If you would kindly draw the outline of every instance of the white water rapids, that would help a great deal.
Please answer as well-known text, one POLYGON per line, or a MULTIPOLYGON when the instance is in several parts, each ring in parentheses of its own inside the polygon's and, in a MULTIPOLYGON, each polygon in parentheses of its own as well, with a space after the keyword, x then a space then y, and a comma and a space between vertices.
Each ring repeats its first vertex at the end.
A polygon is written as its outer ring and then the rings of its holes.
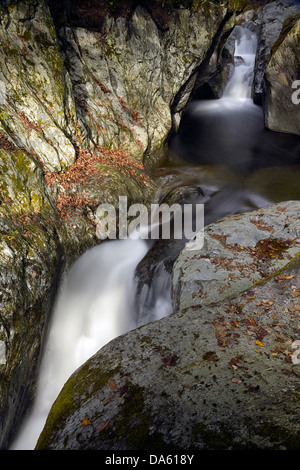
MULTIPOLYGON (((136 326, 135 319, 132 315, 136 290, 134 272, 137 265, 147 252, 148 246, 146 242, 140 239, 135 240, 129 239, 106 242, 90 250, 77 261, 63 283, 54 313, 41 367, 35 404, 13 444, 11 450, 33 449, 41 432, 52 404, 66 381, 75 370, 97 351, 111 340, 136 326)), ((250 98, 256 47, 256 36, 248 30, 241 30, 242 34, 236 42, 236 66, 221 100, 203 103, 204 112, 222 106, 229 109, 240 100, 246 100, 249 105, 254 106, 250 98)), ((164 299, 164 285, 161 291, 157 293, 155 319, 171 312, 168 296, 164 299)))

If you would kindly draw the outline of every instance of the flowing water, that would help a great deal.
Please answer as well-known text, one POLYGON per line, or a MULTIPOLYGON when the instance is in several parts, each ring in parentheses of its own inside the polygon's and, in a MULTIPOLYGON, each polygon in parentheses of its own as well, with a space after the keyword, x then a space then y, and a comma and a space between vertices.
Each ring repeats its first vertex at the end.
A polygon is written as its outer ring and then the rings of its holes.
MULTIPOLYGON (((205 203, 205 224, 213 222, 224 216, 265 206, 272 202, 293 197, 299 199, 299 167, 295 158, 300 155, 299 138, 267 132, 264 128, 262 109, 252 103, 251 93, 257 38, 250 30, 241 28, 236 40, 234 72, 227 85, 222 99, 218 100, 192 102, 185 113, 180 130, 171 143, 169 167, 157 169, 161 176, 165 173, 167 183, 170 173, 177 184, 202 187, 195 200, 205 203)), ((63 283, 54 314, 41 368, 35 404, 11 449, 33 449, 44 424, 51 406, 63 385, 73 371, 113 338, 143 323, 160 318, 172 312, 170 273, 163 262, 152 262, 152 283, 141 288, 136 302, 137 285, 134 273, 137 266, 149 250, 149 244, 144 239, 129 239, 105 242, 89 251, 77 261, 63 283), (137 304, 140 312, 133 316, 137 304)))

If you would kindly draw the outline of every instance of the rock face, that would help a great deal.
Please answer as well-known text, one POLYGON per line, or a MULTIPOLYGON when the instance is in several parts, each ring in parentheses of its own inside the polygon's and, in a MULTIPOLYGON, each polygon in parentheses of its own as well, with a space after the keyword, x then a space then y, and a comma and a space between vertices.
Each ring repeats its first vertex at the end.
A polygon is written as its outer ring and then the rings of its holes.
POLYGON ((53 406, 37 445, 37 449, 103 449, 110 450, 141 449, 156 450, 287 449, 299 449, 300 429, 298 420, 299 370, 297 346, 300 305, 298 301, 300 284, 298 257, 300 252, 299 235, 299 202, 287 202, 247 214, 227 218, 206 228, 204 250, 186 245, 175 264, 173 281, 178 309, 171 315, 130 332, 114 340, 103 348, 74 373, 65 385, 53 406), (239 227, 246 227, 242 234, 239 227))
POLYGON ((1 49, 0 82, 0 118, 1 124, 0 131, 5 133, 18 147, 24 147, 27 151, 36 154, 46 170, 60 171, 75 162, 75 150, 71 136, 76 136, 76 117, 74 99, 71 93, 71 82, 57 47, 56 32, 45 2, 28 1, 9 3, 7 8, 1 7, 1 17, 0 37, 1 49))
POLYGON ((253 94, 254 102, 258 104, 262 104, 265 92, 264 77, 265 79, 265 72, 271 57, 273 44, 276 42, 280 34, 286 19, 294 15, 297 10, 299 10, 299 5, 295 2, 287 0, 288 1, 270 2, 265 5, 259 10, 254 21, 260 28, 258 39, 258 48, 255 67, 255 75, 253 85, 253 94))
POLYGON ((299 69, 300 25, 300 13, 286 19, 281 33, 272 49, 272 55, 265 73, 266 87, 265 112, 265 123, 268 128, 274 131, 280 131, 300 135, 300 110, 299 91, 299 69))
MULTIPOLYGON (((192 11, 181 9, 174 11, 169 19, 168 28, 162 32, 153 20, 149 12, 138 6, 129 21, 121 17, 115 19, 110 17, 105 19, 100 33, 80 28, 60 28, 59 37, 72 82, 79 120, 88 134, 89 140, 97 145, 113 147, 120 146, 140 160, 146 151, 149 153, 159 149, 171 130, 172 124, 171 106, 183 86, 206 56, 212 40, 225 16, 227 9, 219 7, 214 15, 208 16, 204 10, 192 11)), ((188 97, 187 93, 181 100, 182 109, 188 97)))
POLYGON ((71 251, 68 247, 69 242, 66 231, 45 187, 42 172, 38 164, 25 153, 19 150, 14 151, 0 150, 1 194, 0 220, 1 234, 0 255, 1 271, 1 299, 0 332, 1 348, 0 369, 1 391, 0 401, 1 433, 2 437, 9 438, 18 421, 31 401, 35 383, 43 330, 50 313, 55 292, 67 258, 71 259, 71 251))

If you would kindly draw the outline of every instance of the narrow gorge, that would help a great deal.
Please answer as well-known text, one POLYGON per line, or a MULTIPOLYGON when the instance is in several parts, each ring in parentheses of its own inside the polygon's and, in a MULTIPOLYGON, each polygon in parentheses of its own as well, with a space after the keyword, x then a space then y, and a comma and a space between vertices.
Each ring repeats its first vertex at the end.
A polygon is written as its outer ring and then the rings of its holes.
POLYGON ((1 56, 0 79, 0 247, 1 279, 0 342, 0 448, 7 450, 141 450, 164 451, 300 449, 299 397, 300 389, 299 345, 300 161, 300 4, 294 1, 143 0, 111 1, 3 0, 0 4, 0 36, 1 56), (136 236, 122 239, 120 207, 114 240, 99 238, 99 206, 105 203, 117 209, 123 196, 129 205, 142 205, 148 209, 154 204, 204 205, 204 228, 191 237, 170 235, 169 239, 140 237, 140 231, 150 227, 137 227, 136 236))

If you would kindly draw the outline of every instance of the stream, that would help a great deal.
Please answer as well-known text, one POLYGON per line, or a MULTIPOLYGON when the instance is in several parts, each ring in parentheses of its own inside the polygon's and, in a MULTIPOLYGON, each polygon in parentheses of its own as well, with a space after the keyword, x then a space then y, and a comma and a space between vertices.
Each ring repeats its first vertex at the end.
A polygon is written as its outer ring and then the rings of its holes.
MULTIPOLYGON (((178 133, 171 141, 165 163, 154 171, 168 182, 170 175, 177 185, 197 187, 202 189, 193 194, 193 202, 205 203, 205 226, 225 216, 263 207, 275 202, 292 199, 300 199, 300 167, 299 163, 300 149, 299 137, 269 132, 264 127, 263 110, 252 102, 251 95, 257 38, 250 30, 240 27, 235 46, 236 61, 234 71, 229 80, 221 99, 192 101, 187 107, 178 133)), ((41 366, 35 403, 12 446, 12 450, 33 449, 41 432, 52 404, 65 382, 75 370, 102 347, 114 338, 142 324, 162 318, 172 312, 171 287, 171 277, 163 262, 151 261, 155 280, 150 285, 139 290, 138 302, 136 302, 138 280, 135 276, 136 268, 152 247, 148 240, 139 239, 129 239, 104 242, 85 253, 74 265, 63 281, 56 304, 41 366)), ((177 244, 177 252, 183 247, 184 240, 177 244)))

